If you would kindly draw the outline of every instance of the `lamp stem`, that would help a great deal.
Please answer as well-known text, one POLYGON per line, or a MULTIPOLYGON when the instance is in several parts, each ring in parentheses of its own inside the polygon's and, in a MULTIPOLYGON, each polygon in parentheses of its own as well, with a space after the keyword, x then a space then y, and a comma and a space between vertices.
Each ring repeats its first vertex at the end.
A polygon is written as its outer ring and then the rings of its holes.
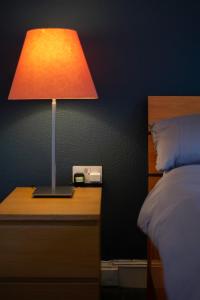
POLYGON ((55 133, 56 125, 56 99, 52 99, 52 191, 55 192, 56 186, 56 155, 55 147, 56 131, 55 133))
POLYGON ((33 197, 48 197, 46 198, 52 197, 56 198, 67 197, 72 197, 73 193, 73 189, 74 190, 72 186, 64 186, 56 187, 56 149, 55 145, 56 139, 56 99, 53 98, 52 101, 52 144, 51 142, 52 150, 52 175, 52 182, 51 187, 47 186, 48 187, 39 187, 35 189, 33 193, 33 197))

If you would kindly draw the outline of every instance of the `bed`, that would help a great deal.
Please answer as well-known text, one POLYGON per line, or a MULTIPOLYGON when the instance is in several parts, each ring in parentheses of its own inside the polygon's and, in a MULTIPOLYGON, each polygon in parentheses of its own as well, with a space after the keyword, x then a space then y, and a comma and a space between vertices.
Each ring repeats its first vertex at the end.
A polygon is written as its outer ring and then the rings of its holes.
POLYGON ((200 143, 198 137, 198 127, 200 136, 200 96, 148 96, 148 124, 152 126, 148 133, 148 186, 149 194, 142 207, 138 220, 138 226, 148 235, 148 258, 147 281, 147 290, 148 300, 182 300, 186 299, 195 300, 200 300, 199 278, 200 274, 200 256, 198 249, 200 245, 199 233, 200 223, 200 150, 200 143), (168 130, 175 140, 176 148, 172 143, 168 145, 169 139, 168 130), (163 148, 166 156, 161 157, 163 148), (176 151, 181 151, 181 159, 179 156, 176 151), (157 146, 157 152, 154 150, 157 146), (167 155, 169 159, 165 159, 167 155))

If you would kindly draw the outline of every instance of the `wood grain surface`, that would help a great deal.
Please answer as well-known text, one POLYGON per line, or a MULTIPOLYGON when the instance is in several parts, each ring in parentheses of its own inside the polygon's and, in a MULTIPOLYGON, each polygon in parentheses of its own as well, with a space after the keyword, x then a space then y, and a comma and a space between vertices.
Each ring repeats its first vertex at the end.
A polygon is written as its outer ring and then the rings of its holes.
POLYGON ((86 219, 95 220, 99 219, 101 206, 100 204, 101 194, 101 188, 76 188, 74 194, 72 198, 33 198, 32 194, 35 188, 27 187, 17 187, 13 192, 8 195, 0 205, 0 220, 10 219, 27 220, 33 219, 44 220, 57 220, 70 220, 79 219, 77 220, 86 219))

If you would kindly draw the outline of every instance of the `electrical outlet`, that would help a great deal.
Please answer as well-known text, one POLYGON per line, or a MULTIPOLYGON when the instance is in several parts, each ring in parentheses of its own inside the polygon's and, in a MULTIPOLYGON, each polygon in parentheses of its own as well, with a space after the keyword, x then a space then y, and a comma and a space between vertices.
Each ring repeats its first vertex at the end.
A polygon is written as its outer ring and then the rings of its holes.
POLYGON ((79 173, 83 173, 85 177, 85 183, 102 183, 102 166, 73 166, 72 171, 72 180, 74 183, 74 174, 79 173))

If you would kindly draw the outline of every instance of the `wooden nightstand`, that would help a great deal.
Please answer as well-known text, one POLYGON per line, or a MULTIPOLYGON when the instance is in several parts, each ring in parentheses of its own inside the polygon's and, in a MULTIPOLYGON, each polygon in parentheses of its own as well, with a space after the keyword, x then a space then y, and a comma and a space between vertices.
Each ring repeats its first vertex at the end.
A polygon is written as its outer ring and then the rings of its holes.
POLYGON ((81 299, 94 300, 99 299, 100 275, 100 222, 101 200, 101 188, 76 188, 73 197, 68 199, 64 198, 32 198, 33 188, 16 188, 0 205, 0 298, 8 300, 14 299, 27 300, 68 300, 81 299))

